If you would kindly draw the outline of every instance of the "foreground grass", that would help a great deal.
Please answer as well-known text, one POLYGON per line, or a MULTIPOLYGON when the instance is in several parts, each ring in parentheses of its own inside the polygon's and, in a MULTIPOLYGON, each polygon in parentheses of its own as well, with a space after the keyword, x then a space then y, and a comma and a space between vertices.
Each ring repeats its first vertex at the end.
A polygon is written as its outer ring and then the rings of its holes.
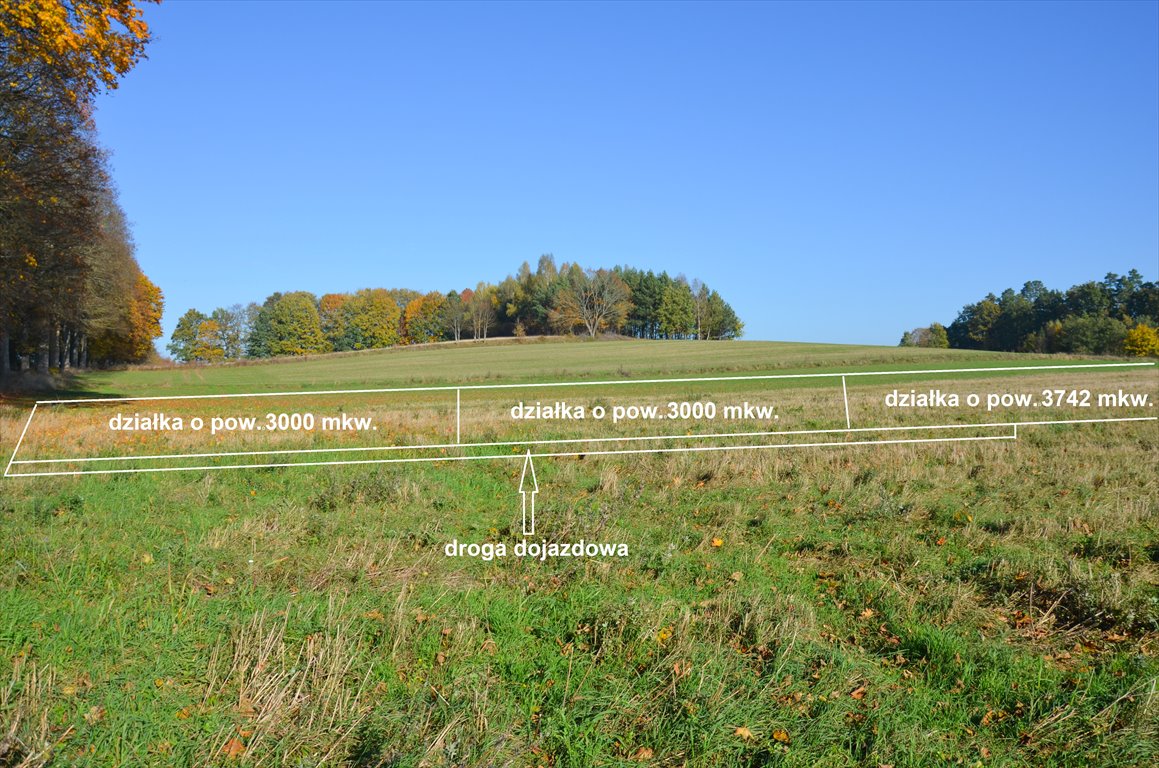
MULTIPOLYGON (((446 558, 442 546, 452 539, 511 543, 518 529, 515 463, 298 469, 6 481, 0 509, 0 765, 465 765, 559 766, 1152 765, 1159 759, 1159 563, 1155 424, 1036 428, 1017 443, 857 447, 786 452, 561 459, 541 464, 540 534, 549 540, 626 542, 628 559, 478 560, 446 558)), ((574 350, 599 345, 569 345, 541 371, 575 373, 574 350)), ((687 353, 666 363, 630 355, 633 366, 709 366, 687 353)), ((836 364, 875 364, 873 350, 845 350, 836 364)), ((124 392, 143 374, 121 373, 99 385, 124 392)), ((808 366, 814 350, 767 365, 808 366)), ((406 380, 432 374, 390 371, 379 382, 406 380)), ((204 377, 246 375, 262 369, 241 368, 204 377)), ((750 351, 729 352, 740 366, 750 351)))

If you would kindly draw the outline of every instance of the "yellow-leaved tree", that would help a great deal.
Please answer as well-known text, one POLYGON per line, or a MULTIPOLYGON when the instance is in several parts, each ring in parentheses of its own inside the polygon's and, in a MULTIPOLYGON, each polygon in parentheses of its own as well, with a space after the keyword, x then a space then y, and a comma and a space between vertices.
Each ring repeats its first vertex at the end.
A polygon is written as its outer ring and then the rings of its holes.
MULTIPOLYGON (((144 55, 144 49, 151 37, 137 0, 4 0, 0 6, 0 53, 7 69, 33 71, 57 81, 75 101, 87 101, 102 89, 115 89, 119 78, 128 72, 144 55)), ((26 80, 35 79, 26 74, 26 80)))
POLYGON ((1127 354, 1142 357, 1159 357, 1159 331, 1145 324, 1141 323, 1130 330, 1126 335, 1123 346, 1127 354))
POLYGON ((160 294, 151 285, 137 284, 137 267, 128 228, 115 224, 120 212, 92 121, 94 96, 112 88, 142 57, 151 36, 140 7, 149 0, 0 0, 0 377, 6 376, 13 364, 47 373, 51 368, 132 361, 147 355, 158 327, 147 317, 160 308, 160 294))

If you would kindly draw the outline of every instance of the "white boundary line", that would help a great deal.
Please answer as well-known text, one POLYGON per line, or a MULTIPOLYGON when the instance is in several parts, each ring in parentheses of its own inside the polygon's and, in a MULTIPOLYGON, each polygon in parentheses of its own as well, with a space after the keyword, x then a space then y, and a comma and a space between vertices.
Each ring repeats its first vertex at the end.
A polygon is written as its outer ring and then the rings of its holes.
MULTIPOLYGON (((286 392, 50 400, 36 401, 6 467, 4 477, 119 473, 130 472, 294 466, 482 459, 487 457, 463 456, 368 460, 352 460, 340 462, 301 462, 274 464, 168 468, 146 468, 44 473, 11 473, 13 465, 99 461, 127 461, 168 458, 202 458, 231 456, 383 450, 425 450, 454 447, 477 447, 645 440, 756 436, 787 434, 829 434, 843 430, 805 430, 790 432, 726 433, 711 435, 650 436, 621 438, 595 438, 549 441, 512 441, 501 443, 462 444, 460 432, 461 390, 516 389, 610 385, 743 381, 841 377, 848 432, 887 431, 911 429, 945 429, 1012 425, 1008 422, 977 425, 940 425, 905 427, 850 428, 846 376, 874 376, 1087 369, 1153 367, 1152 362, 938 369, 895 371, 865 371, 663 379, 533 383, 286 392), (456 390, 456 443, 421 446, 376 446, 341 449, 313 449, 205 454, 185 454, 132 457, 84 457, 77 459, 15 460, 39 405, 260 397, 445 391, 456 390)), ((599 455, 658 452, 719 450, 735 450, 776 446, 693 446, 681 448, 625 450, 608 452, 583 452, 599 455)), ((1062 423, 1092 423, 1126 421, 1155 421, 1158 417, 1126 417, 1113 419, 1061 420, 1019 423, 1024 425, 1062 423)), ((544 457, 578 455, 578 453, 539 454, 544 457)), ((867 444, 887 444, 891 441, 875 441, 867 444)), ((930 439, 908 442, 928 442, 936 440, 930 439)))
MULTIPOLYGON (((453 443, 300 449, 274 449, 270 450, 209 453, 31 459, 12 461, 11 465, 56 464, 71 464, 93 462, 134 461, 254 456, 349 453, 353 452, 441 450, 455 448, 484 448, 541 445, 555 445, 675 440, 693 440, 782 436, 962 429, 991 429, 1012 426, 1030 426, 1060 424, 1078 424, 1157 421, 1159 417, 1116 417, 1110 418, 948 424, 892 426, 832 429, 765 431, 679 435, 638 436, 485 442, 477 443, 453 443)), ((445 460, 442 457, 427 457, 431 461, 445 460)))
POLYGON ((764 380, 877 376, 1029 371, 1134 367, 1154 367, 1156 363, 1140 362, 1136 363, 1106 363, 1062 365, 990 367, 887 371, 869 371, 752 375, 748 376, 618 380, 563 382, 534 382, 484 385, 457 385, 418 387, 255 393, 151 396, 113 398, 63 399, 35 401, 39 405, 72 404, 256 397, 279 397, 420 392, 433 392, 459 390, 521 389, 534 388, 637 385, 764 380))
POLYGON ((848 398, 846 384, 846 377, 843 375, 841 379, 842 388, 847 429, 851 429, 851 423, 848 398))
MULTIPOLYGON (((815 443, 726 446, 694 446, 678 448, 659 448, 600 451, 579 451, 532 454, 532 458, 655 454, 687 452, 715 452, 749 450, 856 446, 869 445, 914 444, 957 442, 998 441, 1014 440, 1014 435, 997 435, 945 438, 925 438, 842 442, 832 441, 815 443)), ((526 459, 526 454, 503 454, 499 455, 376 459, 341 461, 272 463, 240 465, 209 465, 189 467, 170 467, 80 471, 68 472, 14 473, 10 477, 72 476, 88 474, 143 473, 154 472, 207 471, 233 469, 255 469, 312 466, 354 465, 454 461, 526 459)))
POLYGON ((4 477, 10 477, 10 471, 15 461, 15 458, 20 447, 32 421, 38 406, 35 402, 21 433, 5 470, 4 477))

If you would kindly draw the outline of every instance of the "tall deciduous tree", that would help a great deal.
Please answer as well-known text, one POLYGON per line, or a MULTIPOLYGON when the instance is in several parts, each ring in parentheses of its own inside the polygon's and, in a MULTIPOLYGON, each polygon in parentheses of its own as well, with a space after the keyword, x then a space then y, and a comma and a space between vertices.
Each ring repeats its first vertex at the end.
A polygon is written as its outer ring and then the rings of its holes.
POLYGON ((441 293, 434 291, 410 302, 406 307, 404 321, 406 342, 410 344, 431 343, 439 340, 443 337, 444 324, 442 310, 445 298, 441 293))
POLYGON ((324 335, 335 351, 346 351, 350 349, 346 333, 344 305, 352 298, 348 293, 330 293, 322 296, 319 300, 319 314, 324 335))
POLYGON ((388 291, 381 289, 363 289, 355 293, 342 307, 343 348, 355 350, 382 348, 400 343, 401 338, 399 331, 400 308, 388 291))
POLYGON ((12 0, 0 4, 0 375, 7 373, 13 350, 21 357, 34 357, 41 372, 92 360, 104 363, 141 359, 151 351, 141 335, 160 331, 147 319, 160 305, 161 295, 150 282, 142 283, 130 240, 105 171, 103 154, 96 148, 91 101, 100 90, 113 88, 142 55, 150 35, 133 0, 12 0))
POLYGON ((269 317, 269 339, 268 346, 270 354, 274 356, 317 354, 330 351, 330 347, 323 333, 315 299, 311 293, 299 291, 285 294, 272 306, 269 317))
POLYGON ((619 330, 623 325, 630 309, 630 289, 615 272, 603 269, 589 272, 573 271, 568 277, 566 286, 556 294, 551 315, 552 326, 569 331, 577 327, 583 327, 591 338, 606 330, 619 330))
POLYGON ((245 310, 239 304, 228 308, 220 307, 215 309, 210 315, 210 319, 216 326, 216 335, 218 344, 221 349, 221 358, 233 360, 243 357, 245 350, 245 327, 246 323, 245 310))
POLYGON ((455 291, 450 291, 446 295, 442 308, 442 318, 444 329, 453 341, 460 341, 466 324, 468 320, 466 305, 462 293, 455 291))
POLYGON ((484 282, 479 282, 467 300, 467 309, 472 328, 472 339, 487 339, 490 330, 495 320, 498 301, 495 287, 484 282))
POLYGON ((180 362, 190 362, 198 360, 197 356, 199 336, 202 324, 207 321, 208 317, 199 311, 191 308, 179 319, 167 347, 171 355, 180 362))

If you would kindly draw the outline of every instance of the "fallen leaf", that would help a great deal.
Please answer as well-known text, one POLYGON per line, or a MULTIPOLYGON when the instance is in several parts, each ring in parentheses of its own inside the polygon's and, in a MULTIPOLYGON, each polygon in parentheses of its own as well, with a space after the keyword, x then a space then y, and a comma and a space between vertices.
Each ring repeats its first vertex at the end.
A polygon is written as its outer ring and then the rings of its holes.
POLYGON ((645 747, 641 747, 633 754, 632 759, 636 761, 641 761, 653 759, 654 752, 651 748, 645 747))
POLYGON ((867 619, 872 618, 875 614, 874 609, 870 608, 865 608, 860 614, 860 618, 867 619))
POLYGON ((735 583, 739 583, 743 580, 744 576, 742 572, 738 571, 732 573, 729 577, 731 581, 735 583))
POLYGON ((982 747, 980 750, 980 754, 982 758, 986 759, 990 758, 992 754, 990 750, 986 747, 982 747))
POLYGON ((141 562, 144 564, 152 564, 154 561, 154 556, 150 553, 143 553, 140 558, 141 562))
POLYGON ((363 617, 370 620, 379 621, 385 621, 385 616, 379 609, 373 609, 363 614, 363 617))
POLYGON ((866 691, 866 686, 862 685, 854 690, 849 694, 852 698, 860 700, 865 697, 866 691))
POLYGON ((243 755, 246 749, 244 744, 236 738, 230 738, 223 746, 220 751, 228 758, 237 758, 243 755))
POLYGON ((723 539, 718 537, 714 537, 711 542, 711 546, 719 548, 723 546, 723 539))
POLYGON ((84 719, 86 723, 92 725, 103 720, 107 710, 103 707, 97 706, 92 706, 89 711, 84 714, 84 719))
POLYGON ((790 737, 786 730, 780 729, 775 729, 772 734, 773 739, 781 743, 787 744, 790 743, 790 737))
POLYGON ((735 728, 734 735, 746 741, 754 740, 755 736, 749 728, 742 726, 735 728))

